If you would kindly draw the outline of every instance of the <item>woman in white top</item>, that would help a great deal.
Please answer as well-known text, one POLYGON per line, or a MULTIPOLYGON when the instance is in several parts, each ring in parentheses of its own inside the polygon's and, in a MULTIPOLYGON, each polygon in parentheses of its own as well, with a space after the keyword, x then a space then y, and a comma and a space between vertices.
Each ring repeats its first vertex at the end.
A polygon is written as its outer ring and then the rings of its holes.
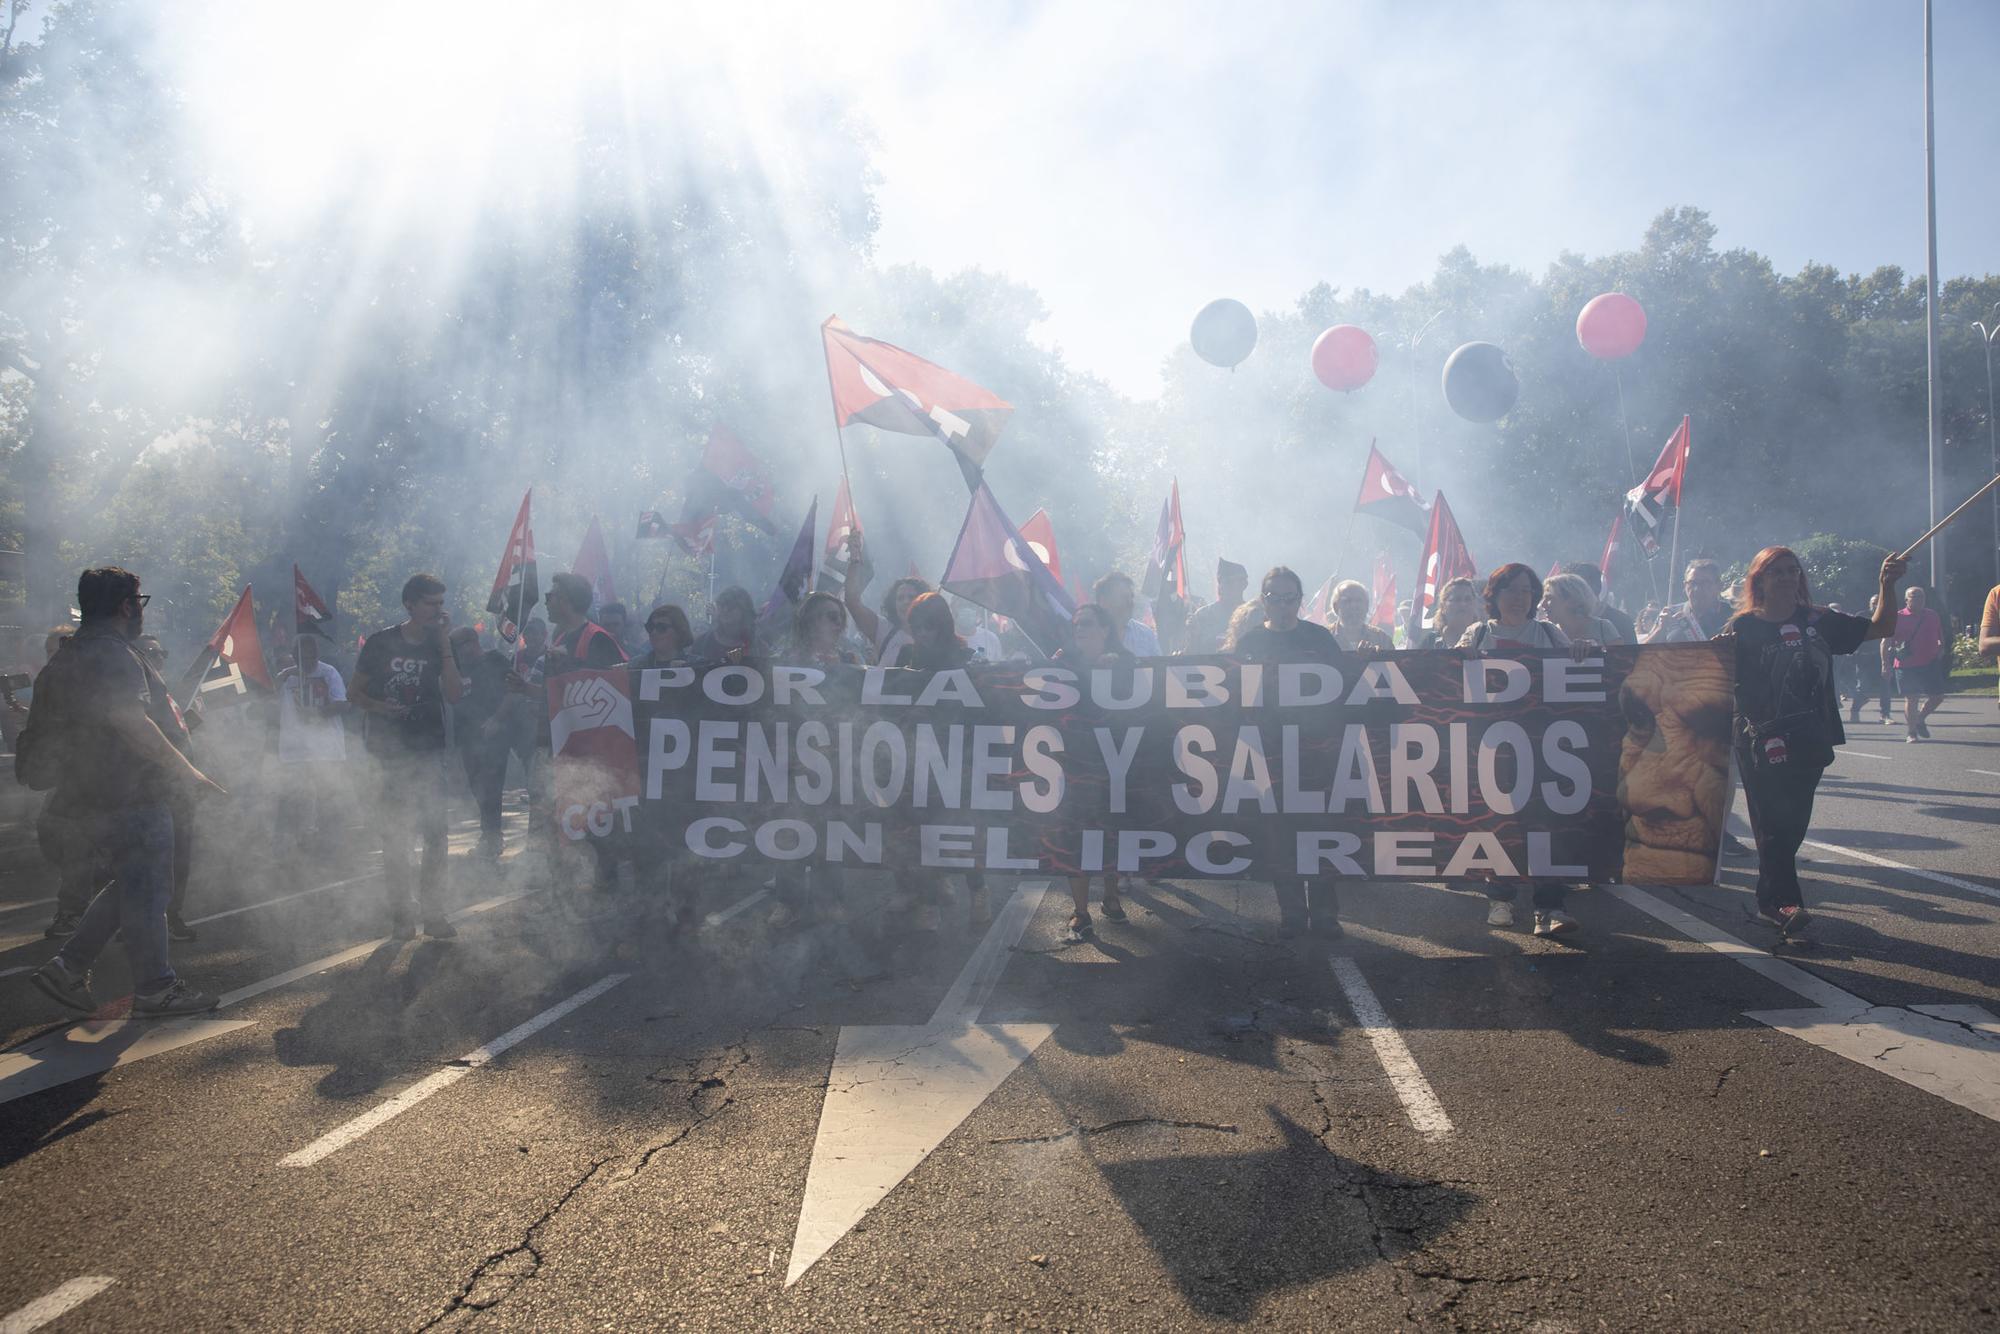
MULTIPOLYGON (((1543 596, 1543 582, 1530 566, 1512 562, 1496 569, 1487 580, 1484 592, 1486 618, 1468 628, 1457 647, 1474 652, 1500 654, 1519 649, 1539 650, 1568 649, 1573 643, 1559 626, 1533 618, 1543 596)), ((1568 887, 1561 882, 1537 881, 1533 883, 1533 935, 1548 937, 1567 935, 1577 928, 1575 921, 1562 911, 1568 887)), ((1517 885, 1494 883, 1487 890, 1489 927, 1512 927, 1517 885)))
POLYGON ((1393 640, 1385 631, 1368 623, 1371 598, 1369 590, 1357 580, 1344 580, 1335 586, 1331 598, 1334 622, 1330 627, 1342 650, 1350 653, 1360 651, 1393 652, 1393 640))
POLYGON ((1545 618, 1560 628, 1572 642, 1584 641, 1602 645, 1622 642, 1622 635, 1612 623, 1597 614, 1597 600, 1584 579, 1578 575, 1559 573, 1549 577, 1545 584, 1541 606, 1545 618))

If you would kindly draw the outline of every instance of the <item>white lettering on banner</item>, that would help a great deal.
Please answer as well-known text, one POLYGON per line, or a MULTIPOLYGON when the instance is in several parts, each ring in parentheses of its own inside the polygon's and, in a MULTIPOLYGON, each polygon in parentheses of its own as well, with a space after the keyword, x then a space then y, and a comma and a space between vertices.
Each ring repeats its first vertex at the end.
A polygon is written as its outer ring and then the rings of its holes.
POLYGON ((683 689, 693 684, 696 672, 690 667, 644 668, 640 674, 640 698, 642 702, 657 702, 665 691, 683 689))
POLYGON ((1544 699, 1551 703, 1596 703, 1606 701, 1607 696, 1603 686, 1604 658, 1596 657, 1579 660, 1556 657, 1544 659, 1544 699))
POLYGON ((1384 831, 1376 833, 1374 849, 1375 873, 1386 876, 1427 875, 1433 873, 1432 851, 1437 835, 1430 831, 1384 831), (1413 864, 1410 859, 1419 856, 1423 857, 1422 861, 1413 864))
POLYGON ((1553 859, 1551 833, 1544 831, 1532 831, 1527 834, 1529 860, 1528 875, 1532 877, 1579 881, 1588 879, 1588 867, 1578 864, 1558 864, 1553 859))
POLYGON ((1136 874, 1143 859, 1165 857, 1175 850, 1176 840, 1165 831, 1119 831, 1117 844, 1118 848, 1117 871, 1136 874))
POLYGON ((1066 788, 1066 775, 1058 757, 1064 750, 1064 740, 1059 728, 1044 724, 1029 728, 1023 739, 1022 753, 1024 765, 1035 781, 1021 789, 1022 804, 1031 812, 1038 814, 1052 813, 1060 807, 1066 788))
POLYGON ((972 855, 975 830, 972 826, 949 826, 923 825, 921 829, 920 850, 923 866, 951 869, 971 869, 977 864, 972 855))
POLYGON ((1343 678, 1338 670, 1325 663, 1283 663, 1279 667, 1279 701, 1281 707, 1317 707, 1332 703, 1339 699, 1343 678))
POLYGON ((886 688, 889 669, 877 666, 864 669, 861 696, 862 704, 872 706, 904 706, 913 702, 909 696, 888 692, 886 688))
POLYGON ((718 774, 734 768, 738 757, 734 751, 720 748, 716 742, 736 739, 741 731, 740 723, 704 721, 699 728, 696 749, 694 795, 698 802, 735 802, 737 794, 737 785, 719 779, 718 774))
POLYGON ((1509 703, 1524 698, 1530 687, 1530 673, 1523 663, 1505 659, 1468 659, 1463 664, 1463 700, 1469 704, 1509 703), (1499 687, 1491 685, 1491 675, 1498 671, 1505 679, 1499 687))
POLYGON ((1065 710, 1075 707, 1082 697, 1075 687, 1076 673, 1064 668, 1032 668, 1024 674, 1023 681, 1026 692, 1022 698, 1027 707, 1043 710, 1065 710))
POLYGON ((917 728, 912 763, 912 804, 919 809, 929 805, 933 792, 939 797, 938 804, 950 808, 955 807, 963 769, 963 728, 947 727, 942 743, 935 728, 917 728))
POLYGON ((1126 813, 1126 778, 1143 736, 1143 728, 1125 728, 1118 743, 1113 741, 1112 729, 1101 727, 1092 729, 1107 767, 1109 784, 1109 811, 1114 814, 1126 813))
POLYGON ((916 700, 917 707, 923 708, 932 707, 940 703, 955 703, 969 707, 983 707, 983 702, 976 690, 969 673, 963 669, 950 669, 937 672, 928 680, 916 700))
POLYGON ((1012 725, 981 724, 973 727, 973 752, 969 808, 979 811, 1002 812, 1011 808, 1011 795, 1008 789, 995 786, 996 780, 1010 777, 1013 771, 1012 751, 1016 730, 1012 725))
POLYGON ((1532 750, 1525 729, 1515 722, 1504 721, 1490 725, 1482 734, 1479 745, 1478 778, 1483 797, 1489 809, 1498 814, 1511 815, 1524 809, 1534 784, 1532 750), (1503 746, 1511 750, 1512 787, 1502 787, 1499 775, 1499 754, 1503 746))
POLYGON ((744 834, 748 828, 743 822, 726 817, 704 817, 691 822, 687 827, 685 836, 688 848, 697 855, 709 858, 728 858, 742 855, 749 846, 738 838, 725 843, 715 843, 710 836, 715 833, 738 835, 744 834))
POLYGON ((803 775, 795 778, 794 793, 798 800, 810 805, 824 805, 831 795, 833 784, 833 765, 825 751, 831 740, 831 733, 824 723, 814 720, 802 723, 795 734, 795 767, 804 771, 803 775))
POLYGON ((1444 807, 1435 780, 1431 775, 1438 753, 1437 730, 1429 725, 1396 723, 1390 726, 1390 765, 1391 811, 1400 814, 1410 811, 1409 788, 1417 787, 1422 811, 1438 814, 1444 807))
POLYGON ((645 793, 647 800, 660 800, 663 790, 663 777, 667 770, 681 768, 686 761, 690 743, 690 731, 683 720, 655 717, 650 722, 646 761, 645 793))
POLYGON ((1512 860, 1506 853, 1497 834, 1482 831, 1467 835, 1444 868, 1443 875, 1447 878, 1460 878, 1468 876, 1477 871, 1489 871, 1498 876, 1510 878, 1518 876, 1518 872, 1512 860))
POLYGON ((826 702, 818 689, 825 679, 825 672, 818 668, 778 665, 772 668, 773 703, 782 707, 800 703, 819 706, 826 702))
POLYGON ((1409 706, 1418 705, 1419 698, 1400 668, 1394 662, 1379 660, 1371 662, 1364 668, 1355 688, 1350 694, 1347 701, 1349 705, 1356 705, 1384 698, 1409 706))
POLYGON ((1564 719, 1550 724, 1543 732, 1542 753, 1544 765, 1561 777, 1569 780, 1570 786, 1566 793, 1556 782, 1543 782, 1539 788, 1543 801, 1554 815, 1571 815, 1580 813, 1587 807, 1592 789, 1592 779, 1588 763, 1583 754, 1588 748, 1588 733, 1579 721, 1564 719))
POLYGON ((1245 801, 1253 802, 1261 814, 1276 814, 1278 807, 1273 791, 1269 764, 1264 754, 1260 729, 1253 725, 1246 725, 1239 728, 1229 776, 1222 795, 1221 810, 1224 815, 1236 815, 1245 801))
POLYGON ((1010 855, 1010 829, 1005 826, 995 826, 987 830, 985 867, 995 870, 1040 870, 1040 859, 1033 857, 1014 857, 1010 855))
POLYGON ((761 672, 749 667, 732 665, 708 671, 702 677, 702 691, 704 696, 715 703, 734 706, 754 704, 764 697, 766 680, 761 672), (736 690, 729 689, 734 683, 736 690))
POLYGON ((1167 668, 1164 704, 1168 709, 1217 707, 1228 703, 1229 696, 1223 685, 1227 675, 1225 668, 1218 664, 1177 664, 1167 668))
POLYGON ((1324 867, 1330 865, 1343 875, 1361 878, 1365 873, 1351 855, 1360 849, 1361 839, 1357 834, 1341 831, 1307 831, 1297 834, 1295 868, 1297 875, 1314 876, 1324 867))
POLYGON ((1170 791, 1178 809, 1189 815, 1205 814, 1212 808, 1219 790, 1217 769, 1207 757, 1216 752, 1216 739, 1209 727, 1187 726, 1179 729, 1176 735, 1173 754, 1176 768, 1194 782, 1173 784, 1170 791))
POLYGON ((1250 841, 1246 836, 1229 831, 1206 831, 1189 840, 1186 854, 1189 865, 1194 869, 1205 874, 1224 876, 1240 875, 1251 867, 1251 861, 1248 857, 1236 856, 1218 863, 1211 855, 1211 849, 1217 842, 1238 848, 1248 847, 1250 841))
POLYGON ((1092 701, 1099 707, 1107 710, 1118 711, 1140 707, 1151 702, 1153 674, 1152 668, 1139 668, 1129 673, 1129 691, 1121 694, 1116 688, 1119 678, 1127 674, 1108 668, 1093 669, 1091 676, 1092 701))

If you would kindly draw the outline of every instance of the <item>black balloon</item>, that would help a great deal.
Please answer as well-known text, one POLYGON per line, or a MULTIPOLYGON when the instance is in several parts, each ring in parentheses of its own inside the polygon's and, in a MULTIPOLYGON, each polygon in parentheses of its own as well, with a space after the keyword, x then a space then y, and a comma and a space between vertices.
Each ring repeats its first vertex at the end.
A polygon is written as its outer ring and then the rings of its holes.
POLYGON ((1502 349, 1492 343, 1475 341, 1461 346, 1452 353, 1443 368, 1443 392, 1449 406, 1461 417, 1474 422, 1492 422, 1505 415, 1517 401, 1519 384, 1511 363, 1502 349))
POLYGON ((1232 368, 1247 358, 1257 342, 1257 326, 1252 312, 1242 302, 1225 298, 1210 303, 1198 313, 1191 328, 1190 339, 1195 352, 1204 360, 1216 366, 1232 368))

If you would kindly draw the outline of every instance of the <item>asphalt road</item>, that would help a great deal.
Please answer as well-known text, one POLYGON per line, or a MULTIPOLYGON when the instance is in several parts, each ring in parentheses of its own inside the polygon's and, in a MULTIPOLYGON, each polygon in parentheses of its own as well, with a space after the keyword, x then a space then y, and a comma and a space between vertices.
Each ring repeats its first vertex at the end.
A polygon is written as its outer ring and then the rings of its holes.
MULTIPOLYGON (((1374 884, 1344 890, 1345 938, 1321 948, 1279 938, 1269 888, 1256 883, 1156 883, 1093 945, 1062 944, 1067 893, 1036 879, 996 883, 997 922, 975 927, 955 894, 935 938, 886 932, 861 884, 844 920, 776 931, 750 882, 702 886, 703 928, 686 938, 600 919, 594 898, 552 894, 517 861, 476 863, 461 830, 452 894, 466 908, 456 942, 383 943, 379 889, 362 854, 271 874, 205 857, 189 915, 221 914, 176 955, 183 972, 231 1001, 203 1024, 67 1023, 14 970, 42 959, 48 878, 15 830, 0 833, 0 1329, 773 1327, 1188 1328, 1258 1323, 1290 1328, 1994 1329, 2000 1322, 2000 724, 1991 700, 1959 698, 1938 717, 1930 745, 1863 723, 1822 789, 1807 894, 1821 914, 1811 947, 1772 955, 1736 863, 1708 890, 1594 890, 1573 900, 1585 930, 1571 947, 1485 927, 1483 900, 1430 886, 1374 884)), ((107 957, 98 994, 115 995, 121 964, 107 957)))

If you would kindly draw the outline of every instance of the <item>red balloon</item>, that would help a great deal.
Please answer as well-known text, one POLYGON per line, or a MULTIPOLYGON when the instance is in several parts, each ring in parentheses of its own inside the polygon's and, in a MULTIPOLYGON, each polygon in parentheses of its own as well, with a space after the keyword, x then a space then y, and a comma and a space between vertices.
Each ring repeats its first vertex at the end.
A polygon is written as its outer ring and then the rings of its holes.
POLYGON ((1379 354, 1375 342, 1365 330, 1353 325, 1342 324, 1330 327, 1319 335, 1311 350, 1311 366, 1318 379, 1329 389, 1346 392, 1360 388, 1372 378, 1378 366, 1379 354))
POLYGON ((1579 342, 1586 352, 1601 360, 1617 360, 1631 355, 1642 345, 1646 334, 1647 320, 1643 307, 1634 299, 1622 293, 1610 292, 1594 297, 1584 306, 1577 319, 1576 330, 1579 342))

